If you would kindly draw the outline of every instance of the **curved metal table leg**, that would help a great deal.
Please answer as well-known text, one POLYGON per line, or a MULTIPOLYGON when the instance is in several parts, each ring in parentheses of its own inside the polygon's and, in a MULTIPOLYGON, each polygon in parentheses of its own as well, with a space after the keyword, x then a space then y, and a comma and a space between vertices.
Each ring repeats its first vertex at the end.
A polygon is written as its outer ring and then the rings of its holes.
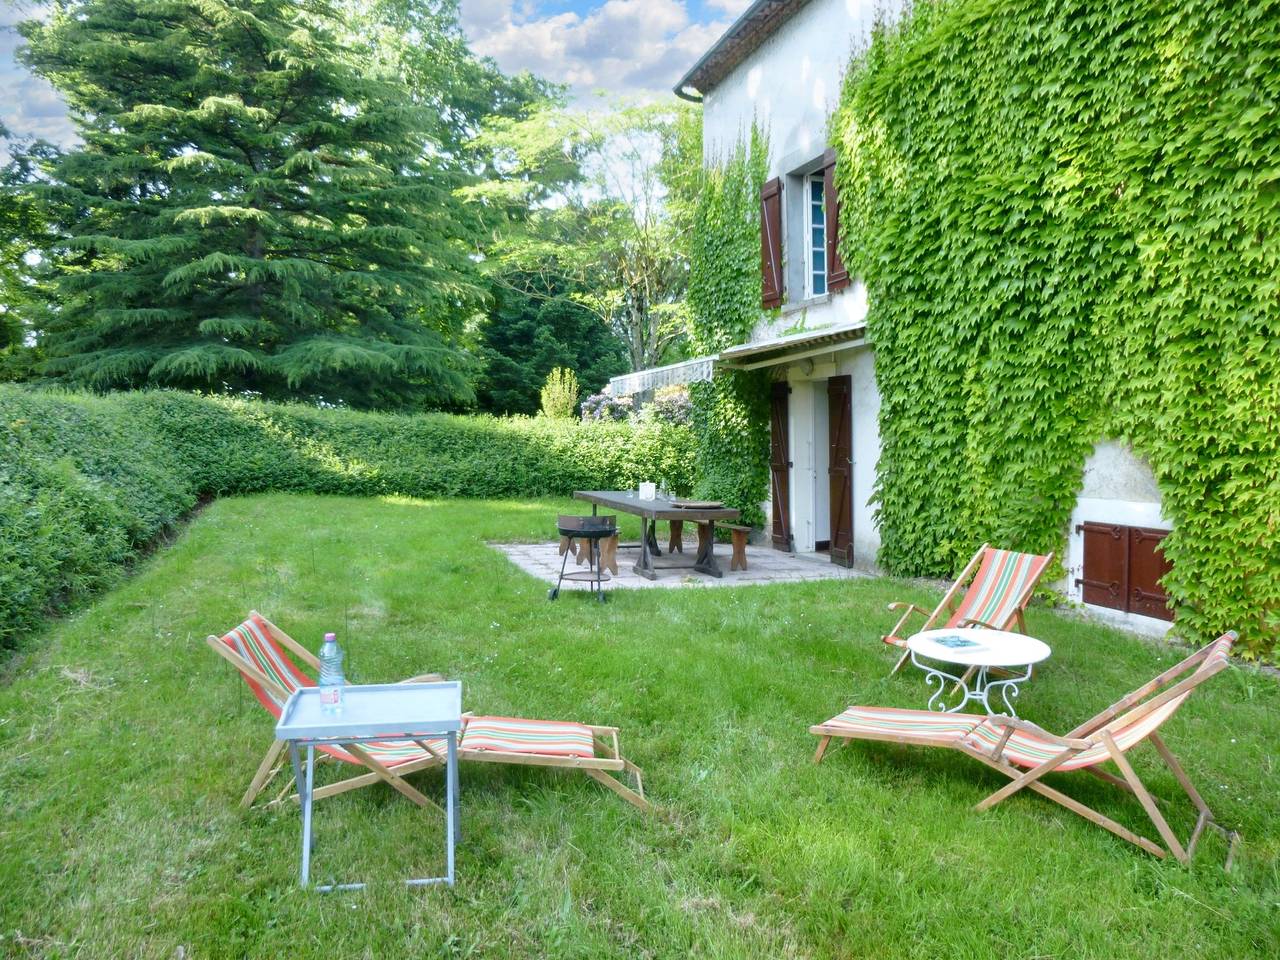
POLYGON ((981 695, 970 690, 961 677, 956 676, 929 664, 920 661, 913 649, 910 653, 911 662, 925 673, 926 684, 930 686, 937 682, 938 688, 930 698, 927 705, 928 709, 940 712, 957 712, 972 700, 982 700, 981 695), (947 687, 952 682, 965 693, 959 703, 951 707, 947 707, 944 702, 938 702, 944 697, 947 687))
MULTIPOLYGON (((1032 666, 1027 666, 1023 674, 985 683, 983 698, 985 703, 993 689, 998 688, 1008 715, 1015 717, 1017 716, 1014 704, 1020 692, 1019 685, 1031 678, 1032 666)), ((983 670, 984 678, 987 671, 983 670)), ((989 705, 987 712, 991 712, 989 705)))

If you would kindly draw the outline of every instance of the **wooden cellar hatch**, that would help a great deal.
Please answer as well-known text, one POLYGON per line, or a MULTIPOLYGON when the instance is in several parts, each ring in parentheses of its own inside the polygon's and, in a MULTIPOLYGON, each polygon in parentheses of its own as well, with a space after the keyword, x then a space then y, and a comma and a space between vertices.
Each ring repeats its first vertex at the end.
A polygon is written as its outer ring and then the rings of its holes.
POLYGON ((1170 531, 1165 530, 1084 521, 1075 530, 1083 535, 1083 575, 1074 582, 1082 591, 1082 601, 1088 604, 1170 621, 1174 615, 1160 581, 1171 568, 1160 549, 1160 544, 1170 531))

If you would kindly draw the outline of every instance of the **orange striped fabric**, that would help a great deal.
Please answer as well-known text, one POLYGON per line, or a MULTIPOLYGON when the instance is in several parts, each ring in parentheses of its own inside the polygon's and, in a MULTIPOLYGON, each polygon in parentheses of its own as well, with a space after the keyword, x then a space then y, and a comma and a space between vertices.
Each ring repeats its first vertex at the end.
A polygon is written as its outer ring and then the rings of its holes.
POLYGON ((590 728, 577 723, 490 716, 466 718, 462 741, 463 750, 488 751, 566 757, 580 757, 589 758, 595 756, 594 739, 590 728))
MULTIPOLYGON (((301 671, 270 635, 269 629, 263 618, 255 614, 220 638, 222 642, 290 693, 299 688, 315 686, 314 680, 301 671)), ((272 715, 279 718, 284 701, 253 678, 241 672, 243 678, 252 690, 255 696, 272 715)))
POLYGON ((946 623, 946 627, 954 627, 968 620, 977 620, 998 629, 1006 629, 1016 615, 1025 592, 1043 575, 1052 555, 1041 556, 987 548, 978 572, 969 587, 959 607, 946 623))
POLYGON ((1230 652, 1235 638, 1234 634, 1228 633, 1218 638, 1210 645, 1210 649, 1204 660, 1197 668, 1196 673, 1201 674, 1214 670, 1229 660, 1230 652))
MULTIPOLYGON (((1107 728, 1121 751, 1126 752, 1160 727, 1181 705, 1189 695, 1188 691, 1132 722, 1125 724, 1123 716, 1107 728)), ((1019 766, 1034 767, 1062 753, 1066 747, 1026 730, 1014 730, 1001 754, 1001 758, 1019 766)), ((973 730, 965 743, 991 754, 1006 728, 988 720, 973 730)), ((1072 757, 1055 769, 1065 771, 1096 765, 1109 759, 1110 755, 1104 743, 1097 743, 1072 757)))
POLYGON ((938 712, 927 710, 858 706, 852 706, 821 726, 841 728, 853 735, 868 734, 933 740, 962 738, 985 720, 983 715, 938 712))
MULTIPOLYGON (((1144 715, 1135 717, 1142 704, 1136 704, 1103 727, 1113 738, 1121 752, 1126 752, 1148 737, 1176 712, 1192 691, 1193 687, 1144 715)), ((1015 730, 1006 744, 1001 757, 1016 765, 1030 768, 1039 765, 1063 752, 1063 746, 1032 731, 1015 730)), ((1229 633, 1220 637, 1211 644, 1204 658, 1194 672, 1193 677, 1203 678, 1219 669, 1227 662, 1235 637, 1229 633)), ((1006 728, 987 719, 965 738, 966 745, 991 753, 1006 728)), ((1055 769, 1066 771, 1091 766, 1108 760, 1110 755, 1104 743, 1096 743, 1067 760, 1055 769)), ((1171 678, 1165 686, 1174 682, 1171 678)))
MULTIPOLYGON (((447 740, 443 738, 423 740, 432 750, 426 750, 414 741, 377 741, 358 745, 380 764, 390 769, 433 756, 443 761, 447 753, 447 740)), ((361 761, 341 747, 317 744, 317 749, 338 760, 363 766, 361 761)))

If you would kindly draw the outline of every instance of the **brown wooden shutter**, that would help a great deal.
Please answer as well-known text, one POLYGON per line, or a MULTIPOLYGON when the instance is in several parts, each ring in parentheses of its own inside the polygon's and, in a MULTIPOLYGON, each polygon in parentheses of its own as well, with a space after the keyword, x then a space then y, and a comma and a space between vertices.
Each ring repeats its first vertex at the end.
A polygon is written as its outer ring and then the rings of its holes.
POLYGON ((1083 537, 1083 576, 1076 582, 1082 589, 1083 603, 1124 611, 1128 588, 1127 553, 1127 530, 1124 526, 1085 522, 1078 528, 1083 537))
POLYGON ((830 558, 833 563, 851 568, 854 562, 853 535, 852 486, 851 375, 829 377, 828 384, 829 461, 828 467, 830 503, 830 558))
POLYGON ((1159 581, 1172 568, 1160 551, 1160 545, 1169 532, 1164 530, 1139 528, 1130 528, 1129 571, 1129 608, 1131 612, 1166 620, 1173 620, 1173 614, 1168 604, 1168 598, 1159 581))
POLYGON ((783 299, 782 244, 782 183, 780 178, 774 178, 763 185, 761 192, 761 258, 762 280, 762 306, 767 309, 780 307, 783 299))
POLYGON ((1160 581, 1171 568, 1158 548, 1169 531, 1087 522, 1076 527, 1083 537, 1083 576, 1076 580, 1085 603, 1171 621, 1174 615, 1160 581))
POLYGON ((771 402, 771 460, 770 464, 771 480, 771 537, 773 548, 791 552, 793 544, 790 526, 789 475, 792 464, 789 458, 789 442, 788 431, 790 386, 785 382, 778 381, 772 385, 771 402))
POLYGON ((838 250, 839 228, 839 202, 834 177, 836 162, 836 155, 834 149, 828 149, 823 156, 824 166, 823 170, 826 231, 826 257, 827 289, 834 292, 847 287, 850 281, 848 272, 838 250))

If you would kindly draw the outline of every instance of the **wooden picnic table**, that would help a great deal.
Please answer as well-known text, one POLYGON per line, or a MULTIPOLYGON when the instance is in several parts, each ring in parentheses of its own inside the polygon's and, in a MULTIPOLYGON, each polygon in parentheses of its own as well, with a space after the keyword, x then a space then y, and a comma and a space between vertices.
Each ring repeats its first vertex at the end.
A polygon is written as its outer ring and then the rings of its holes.
POLYGON ((657 521, 694 522, 698 524, 699 546, 693 569, 698 572, 717 577, 724 575, 714 556, 714 525, 717 520, 736 521, 741 516, 738 510, 724 507, 706 508, 676 506, 677 501, 669 498, 641 499, 636 490, 626 491, 574 491, 574 498, 591 503, 594 516, 600 507, 638 516, 642 519, 642 529, 639 558, 633 568, 637 575, 653 580, 658 577, 653 558, 661 556, 655 532, 657 521))

